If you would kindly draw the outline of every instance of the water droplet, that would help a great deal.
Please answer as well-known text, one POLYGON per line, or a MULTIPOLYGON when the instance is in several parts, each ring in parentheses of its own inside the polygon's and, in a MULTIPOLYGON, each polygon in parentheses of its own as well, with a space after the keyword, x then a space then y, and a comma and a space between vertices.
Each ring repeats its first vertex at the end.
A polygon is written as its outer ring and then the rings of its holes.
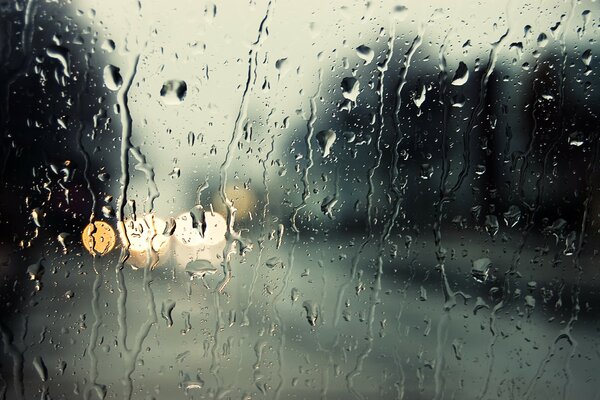
POLYGON ((421 106, 424 102, 426 98, 426 89, 425 85, 422 85, 422 86, 419 93, 419 91, 415 93, 413 97, 413 101, 416 106, 419 110, 421 106))
POLYGON ((535 307, 536 303, 536 302, 534 297, 530 295, 526 295, 524 299, 525 300, 525 304, 527 308, 532 309, 535 307))
POLYGON ((584 51, 581 56, 582 61, 586 67, 590 67, 590 66, 592 59, 592 53, 591 49, 588 49, 584 51))
POLYGON ((276 234, 276 247, 278 250, 281 246, 283 240, 284 232, 285 228, 283 224, 278 224, 278 228, 276 234))
POLYGON ((584 75, 587 76, 592 73, 592 68, 591 70, 590 65, 592 62, 592 49, 587 49, 587 50, 582 53, 584 54, 581 54, 581 60, 585 66, 585 70, 584 75))
POLYGON ((324 214, 325 215, 330 218, 333 218, 333 214, 332 214, 334 206, 337 204, 338 200, 335 196, 328 196, 323 199, 323 200, 321 204, 321 210, 324 214))
POLYGON ((67 364, 64 360, 61 360, 58 364, 57 368, 58 372, 59 375, 63 375, 65 370, 66 370, 67 364))
POLYGON ((557 238, 562 235, 562 233, 567 224, 567 221, 562 218, 558 218, 549 226, 543 229, 544 233, 549 234, 554 234, 557 238))
POLYGON ((70 77, 69 58, 69 52, 67 48, 61 46, 57 46, 51 45, 46 50, 46 54, 50 57, 59 61, 62 67, 62 72, 65 77, 70 77))
POLYGON ((43 264, 43 259, 40 259, 39 261, 35 263, 30 265, 27 269, 27 273, 29 276, 31 281, 32 280, 37 280, 37 281, 41 280, 41 279, 45 272, 45 268, 43 264))
POLYGON ((269 268, 284 268, 284 264, 280 257, 271 257, 265 261, 265 265, 269 268))
POLYGON ((329 129, 328 130, 324 130, 317 133, 316 138, 319 145, 323 154, 323 158, 329 156, 331 148, 336 139, 336 134, 333 130, 329 129))
POLYGON ((456 360, 459 360, 459 362, 462 358, 462 344, 458 339, 454 339, 452 343, 452 346, 456 360))
POLYGON ((569 145, 576 147, 579 147, 583 145, 585 140, 585 137, 582 131, 576 131, 571 133, 570 133, 568 137, 568 141, 569 145))
POLYGON ((428 297, 427 298, 427 293, 426 289, 422 286, 420 286, 419 293, 419 300, 422 301, 427 301, 428 297))
POLYGON ((461 93, 462 94, 459 94, 452 96, 451 103, 452 107, 461 108, 465 105, 466 101, 466 97, 461 93))
POLYGON ((565 241, 565 248, 563 252, 564 255, 569 256, 573 255, 574 254, 576 250, 576 245, 577 233, 576 231, 572 231, 566 236, 565 241))
POLYGON ((62 232, 57 235, 57 239, 63 249, 63 253, 67 255, 67 251, 66 240, 70 235, 70 234, 66 232, 62 232))
POLYGON ((172 179, 177 179, 180 177, 181 173, 181 171, 179 167, 173 167, 172 171, 169 173, 169 177, 172 179))
POLYGON ((174 236, 186 246, 193 247, 203 245, 211 246, 222 244, 225 240, 225 234, 227 230, 227 224, 225 218, 216 212, 204 212, 204 218, 206 226, 202 228, 202 222, 198 220, 198 215, 195 216, 195 227, 190 211, 179 216, 175 220, 174 236), (203 230, 205 236, 202 236, 200 230, 203 230))
POLYGON ((352 143, 354 142, 356 138, 356 134, 354 132, 348 131, 343 133, 344 139, 345 139, 347 143, 352 143))
POLYGON ((306 317, 310 325, 314 327, 317 323, 317 321, 319 317, 319 308, 317 304, 315 302, 308 300, 303 303, 303 308, 305 309, 306 313, 306 317))
POLYGON ((179 80, 167 80, 163 85, 160 92, 160 95, 164 104, 169 105, 177 105, 184 101, 187 93, 187 85, 185 81, 179 80))
POLYGON ((494 237, 498 232, 499 228, 499 223, 497 217, 494 215, 486 215, 485 220, 485 228, 490 237, 494 237))
POLYGON ((513 227, 518 223, 521 216, 521 211, 518 206, 514 205, 511 205, 507 211, 503 213, 503 217, 506 225, 511 228, 513 227))
POLYGON ((46 382, 48 375, 47 369, 43 360, 41 356, 35 356, 33 360, 33 365, 39 376, 42 381, 42 382, 46 382))
POLYGON ((554 96, 553 96, 549 94, 542 94, 541 97, 545 100, 550 101, 554 99, 554 96))
POLYGON ((175 218, 171 217, 166 221, 166 224, 162 234, 165 236, 172 236, 174 233, 176 229, 176 222, 175 218))
POLYGON ((278 80, 285 76, 289 70, 289 62, 287 58, 281 58, 276 61, 275 66, 278 71, 278 80))
POLYGON ((481 297, 477 297, 475 306, 474 306, 473 310, 473 314, 476 315, 478 310, 483 309, 489 309, 489 307, 485 301, 481 297))
POLYGON ((374 52, 370 47, 363 45, 361 45, 356 48, 357 56, 363 60, 365 65, 370 63, 373 60, 374 56, 374 52))
POLYGON ((166 322, 168 328, 173 326, 173 322, 172 313, 176 305, 175 301, 169 299, 169 300, 163 302, 161 306, 161 315, 166 322))
POLYGON ((118 67, 110 64, 104 67, 103 76, 105 85, 109 90, 113 91, 117 91, 123 85, 123 80, 118 67))
POLYGON ((206 214, 203 208, 199 206, 195 206, 195 207, 191 209, 190 213, 192 228, 197 230, 202 238, 204 238, 206 233, 207 225, 207 221, 206 214))
POLYGON ((486 281, 488 277, 489 271, 492 265, 491 259, 487 258, 482 258, 474 261, 472 263, 471 275, 476 281, 482 283, 486 281))
POLYGON ((185 270, 189 275, 191 280, 198 278, 203 278, 208 274, 213 274, 217 272, 217 267, 213 266, 211 262, 207 260, 195 260, 190 262, 186 265, 185 270))
POLYGON ((528 289, 533 290, 535 290, 537 287, 537 282, 535 281, 529 281, 527 284, 528 289))
POLYGON ((100 180, 102 182, 107 182, 110 178, 110 174, 109 174, 105 172, 102 172, 98 174, 98 180, 100 180))
POLYGON ((360 83, 356 78, 352 77, 343 78, 341 83, 342 93, 343 97, 348 100, 352 102, 356 102, 360 91, 360 83))
POLYGON ((430 164, 426 163, 421 165, 421 178, 424 179, 429 179, 433 176, 434 170, 433 166, 430 164))
POLYGON ((114 41, 110 39, 107 39, 102 43, 101 48, 101 49, 109 53, 113 52, 114 51, 116 46, 114 41))
POLYGON ((44 223, 45 215, 46 215, 43 209, 39 208, 34 208, 31 213, 31 216, 35 225, 38 227, 42 227, 44 223))
POLYGON ((56 121, 58 125, 62 128, 66 130, 67 129, 67 125, 66 118, 56 118, 56 121))
POLYGON ((112 218, 115 214, 114 208, 112 206, 108 205, 104 205, 101 210, 103 215, 106 219, 112 218))
POLYGON ((465 84, 468 80, 469 76, 469 73, 468 68, 465 63, 461 61, 459 64, 458 68, 456 69, 455 74, 452 80, 451 84, 455 86, 461 86, 465 84))
POLYGON ((182 385, 185 391, 187 392, 191 390, 195 390, 202 389, 204 386, 204 381, 199 377, 201 376, 197 375, 196 379, 190 379, 189 375, 186 375, 182 385))
POLYGON ((291 298, 292 302, 296 302, 299 299, 300 295, 300 291, 296 288, 292 288, 291 293, 291 298))

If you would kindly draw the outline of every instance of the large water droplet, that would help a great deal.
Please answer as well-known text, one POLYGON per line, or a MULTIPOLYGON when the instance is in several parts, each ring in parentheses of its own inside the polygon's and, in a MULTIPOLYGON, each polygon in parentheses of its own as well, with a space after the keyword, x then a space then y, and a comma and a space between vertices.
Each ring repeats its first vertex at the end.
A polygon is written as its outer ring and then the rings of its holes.
POLYGON ((426 99, 426 89, 425 85, 421 85, 423 86, 416 92, 415 93, 413 97, 413 101, 416 106, 419 110, 419 113, 422 105, 426 99))
POLYGON ((45 268, 43 264, 42 265, 43 259, 40 259, 39 261, 35 263, 30 265, 27 269, 27 273, 29 276, 31 281, 32 280, 38 280, 38 281, 42 278, 43 274, 44 276, 45 268))
POLYGON ((119 90, 123 83, 123 80, 119 68, 113 65, 105 66, 103 74, 105 86, 110 90, 115 91, 119 90))
POLYGON ((50 57, 59 61, 62 67, 62 72, 66 77, 70 77, 69 58, 69 52, 67 48, 60 46, 50 45, 46 50, 46 54, 50 57))
POLYGON ((45 214, 44 210, 38 207, 39 208, 34 208, 31 213, 31 216, 35 225, 38 227, 42 227, 44 224, 44 220, 45 214))
POLYGON ((458 68, 456 69, 455 74, 452 80, 451 84, 455 86, 461 86, 465 84, 468 80, 469 76, 469 73, 468 68, 465 63, 461 61, 459 64, 458 68))
POLYGON ((494 215, 486 215, 485 220, 485 228, 490 237, 494 237, 498 232, 499 228, 499 223, 497 217, 494 215))
POLYGON ((169 105, 177 105, 181 103, 185 98, 187 93, 187 85, 185 81, 179 80, 167 80, 163 85, 160 92, 161 97, 164 104, 169 105))
POLYGON ((290 64, 287 58, 281 58, 276 61, 275 66, 278 71, 278 79, 281 79, 288 72, 289 68, 289 64, 290 64))
POLYGON ((374 52, 370 47, 363 45, 361 45, 356 48, 357 55, 363 60, 364 60, 364 64, 368 64, 373 60, 374 56, 374 52))
POLYGON ((116 46, 114 41, 110 39, 108 39, 104 41, 101 46, 101 49, 109 53, 114 51, 116 46))
POLYGON ((492 262, 489 258, 482 258, 476 260, 472 262, 472 266, 471 273, 474 279, 479 282, 483 283, 487 280, 490 268, 491 268, 492 262))
POLYGON ((42 381, 43 382, 47 382, 46 381, 48 377, 48 373, 47 368, 41 356, 35 356, 33 360, 33 365, 39 376, 42 381))
POLYGON ((265 265, 269 268, 284 268, 284 264, 280 257, 271 257, 265 261, 265 265))
POLYGON ((584 64, 585 65, 589 67, 592 59, 592 53, 591 49, 588 49, 584 51, 581 56, 582 61, 584 64))
POLYGON ((336 139, 336 134, 333 130, 329 129, 328 130, 324 130, 317 133, 316 138, 323 154, 323 157, 327 157, 330 153, 331 148, 336 139))
POLYGON ((353 102, 356 102, 360 90, 360 86, 359 82, 356 78, 352 77, 346 77, 341 81, 342 94, 344 98, 353 102))
POLYGON ((186 265, 185 270, 189 275, 191 280, 198 278, 202 278, 208 274, 212 274, 216 273, 217 269, 210 261, 206 260, 195 260, 190 262, 186 265))
POLYGON ((513 227, 518 223, 521 216, 521 211, 518 206, 514 205, 511 205, 507 211, 503 213, 503 217, 505 222, 508 227, 513 227))
POLYGON ((302 304, 306 312, 306 317, 310 325, 314 327, 317 323, 317 319, 319 318, 319 308, 317 304, 315 302, 311 301, 306 301, 302 304))

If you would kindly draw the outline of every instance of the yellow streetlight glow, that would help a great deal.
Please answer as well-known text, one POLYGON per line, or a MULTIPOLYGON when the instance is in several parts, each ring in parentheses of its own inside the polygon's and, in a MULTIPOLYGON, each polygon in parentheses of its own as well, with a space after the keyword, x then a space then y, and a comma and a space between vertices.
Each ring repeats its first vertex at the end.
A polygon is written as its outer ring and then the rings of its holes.
POLYGON ((116 237, 114 229, 107 223, 103 221, 95 221, 87 225, 82 232, 82 242, 87 251, 91 253, 94 256, 103 256, 112 250, 116 243, 116 237))

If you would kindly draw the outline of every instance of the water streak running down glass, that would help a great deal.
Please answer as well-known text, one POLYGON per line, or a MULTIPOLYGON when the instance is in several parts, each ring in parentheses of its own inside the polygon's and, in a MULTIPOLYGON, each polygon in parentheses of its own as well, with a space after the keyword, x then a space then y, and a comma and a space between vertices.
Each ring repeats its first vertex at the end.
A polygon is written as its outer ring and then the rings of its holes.
POLYGON ((274 0, 239 2, 123 0, 0 0, 0 188, 0 400, 49 399, 600 399, 600 268, 600 130, 597 62, 600 4, 595 0, 297 2, 274 0))

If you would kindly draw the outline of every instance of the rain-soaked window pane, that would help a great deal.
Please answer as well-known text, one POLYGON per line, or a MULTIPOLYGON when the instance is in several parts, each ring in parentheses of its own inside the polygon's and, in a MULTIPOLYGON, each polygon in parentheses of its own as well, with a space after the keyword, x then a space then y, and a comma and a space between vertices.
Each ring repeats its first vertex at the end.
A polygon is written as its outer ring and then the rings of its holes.
POLYGON ((417 1, 0 0, 0 308, 0 399, 600 399, 600 336, 600 129, 597 61, 600 5, 595 0, 417 1))

